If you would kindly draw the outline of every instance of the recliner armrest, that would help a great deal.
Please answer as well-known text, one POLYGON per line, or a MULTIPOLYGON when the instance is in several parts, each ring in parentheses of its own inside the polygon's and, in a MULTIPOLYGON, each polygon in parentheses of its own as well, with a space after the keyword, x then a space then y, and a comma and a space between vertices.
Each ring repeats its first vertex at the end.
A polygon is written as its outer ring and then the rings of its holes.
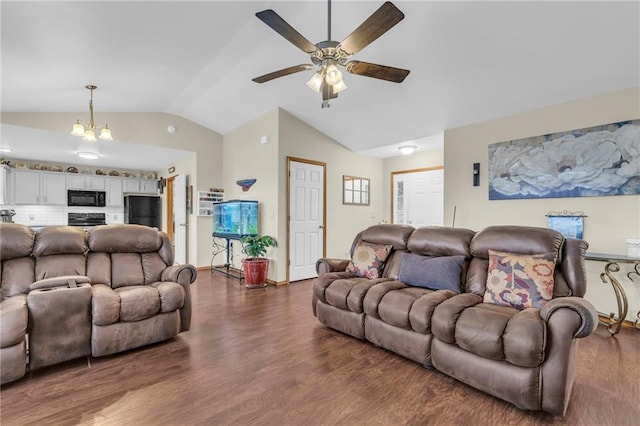
POLYGON ((73 275, 66 275, 64 276, 48 278, 36 281, 29 286, 30 291, 37 290, 59 287, 75 287, 80 284, 91 283, 91 279, 87 276, 73 275))
POLYGON ((182 265, 176 265, 170 266, 163 270, 161 276, 161 281, 170 281, 183 284, 190 284, 194 282, 197 276, 197 270, 193 265, 187 264, 182 265))
POLYGON ((581 319, 581 324, 574 334, 575 339, 585 337, 591 334, 596 330, 598 323, 598 315, 596 310, 592 304, 586 300, 580 297, 568 296, 570 297, 561 297, 553 299, 546 304, 540 311, 540 316, 547 323, 555 312, 561 309, 570 309, 577 313, 581 319))
POLYGON ((316 271, 318 275, 331 272, 344 272, 349 264, 350 260, 346 259, 326 258, 320 258, 316 263, 316 271))

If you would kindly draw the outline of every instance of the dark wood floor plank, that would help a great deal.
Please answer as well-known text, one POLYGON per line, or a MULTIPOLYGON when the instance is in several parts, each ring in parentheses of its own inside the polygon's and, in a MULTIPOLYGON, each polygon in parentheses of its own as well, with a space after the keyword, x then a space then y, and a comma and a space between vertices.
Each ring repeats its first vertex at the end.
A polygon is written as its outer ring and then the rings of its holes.
POLYGON ((579 365, 572 398, 565 419, 544 413, 524 411, 465 385, 437 371, 430 370, 394 354, 326 328, 313 317, 310 305, 312 281, 303 281, 286 286, 252 290, 244 289, 234 280, 202 271, 193 287, 194 315, 191 330, 170 341, 105 358, 81 359, 29 373, 25 378, 1 388, 0 419, 3 426, 32 424, 73 425, 171 425, 175 424, 214 425, 427 425, 535 425, 555 423, 577 425, 637 425, 640 418, 638 399, 640 392, 640 333, 626 328, 614 339, 601 327, 590 337, 582 340, 578 350, 579 365))

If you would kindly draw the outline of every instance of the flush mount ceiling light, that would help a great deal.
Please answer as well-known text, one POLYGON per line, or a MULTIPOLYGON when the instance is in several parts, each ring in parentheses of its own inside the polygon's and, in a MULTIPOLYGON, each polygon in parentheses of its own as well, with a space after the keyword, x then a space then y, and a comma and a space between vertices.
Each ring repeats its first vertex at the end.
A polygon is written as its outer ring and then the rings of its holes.
POLYGON ((337 97, 339 93, 348 88, 342 77, 341 67, 349 73, 398 83, 402 82, 411 71, 403 69, 354 60, 348 58, 367 46, 389 30, 404 18, 404 14, 390 2, 386 2, 340 43, 331 39, 331 0, 328 0, 328 35, 327 40, 314 44, 303 36, 274 11, 269 9, 256 13, 258 18, 298 48, 310 55, 311 64, 303 64, 290 67, 266 74, 251 80, 257 83, 263 83, 281 77, 317 67, 316 71, 306 85, 323 96, 322 108, 329 107, 329 100, 337 97))
POLYGON ((97 153, 93 152, 77 152, 77 155, 81 158, 95 160, 93 159, 97 159, 101 156, 97 153))
POLYGON ((401 146, 397 149, 404 155, 409 155, 413 153, 414 153, 417 148, 417 146, 415 145, 403 145, 405 146, 401 146))
POLYGON ((86 141, 93 142, 97 141, 95 133, 96 129, 102 129, 98 138, 105 140, 113 140, 112 134, 107 124, 98 126, 95 125, 93 107, 93 90, 97 89, 97 86, 93 85, 88 85, 84 87, 90 91, 90 99, 89 106, 90 116, 88 124, 83 123, 78 119, 74 125, 71 134, 77 136, 81 136, 86 141))
POLYGON ((13 150, 12 148, 4 147, 0 147, 0 152, 4 152, 9 153, 7 152, 12 152, 13 150))

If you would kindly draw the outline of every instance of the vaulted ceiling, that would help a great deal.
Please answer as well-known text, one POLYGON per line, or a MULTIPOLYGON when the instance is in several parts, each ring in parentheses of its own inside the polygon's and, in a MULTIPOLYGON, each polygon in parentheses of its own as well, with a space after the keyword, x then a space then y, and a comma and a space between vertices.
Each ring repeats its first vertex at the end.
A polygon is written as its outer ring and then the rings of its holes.
MULTIPOLYGON (((167 112, 181 116, 223 134, 278 106, 284 109, 354 151, 363 151, 437 135, 445 129, 640 85, 640 4, 636 2, 571 2, 393 1, 406 18, 352 58, 407 69, 412 71, 401 85, 345 73, 347 88, 327 109, 321 109, 321 96, 305 86, 313 71, 303 72, 262 84, 252 83, 251 78, 286 67, 310 62, 307 56, 254 16, 257 11, 272 8, 314 44, 327 38, 327 4, 323 1, 201 1, 191 2, 145 1, 128 2, 114 1, 3 1, 1 6, 2 42, 2 111, 86 111, 88 83, 99 85, 95 95, 96 111, 167 112)), ((342 40, 381 5, 383 1, 333 1, 332 39, 342 40)))

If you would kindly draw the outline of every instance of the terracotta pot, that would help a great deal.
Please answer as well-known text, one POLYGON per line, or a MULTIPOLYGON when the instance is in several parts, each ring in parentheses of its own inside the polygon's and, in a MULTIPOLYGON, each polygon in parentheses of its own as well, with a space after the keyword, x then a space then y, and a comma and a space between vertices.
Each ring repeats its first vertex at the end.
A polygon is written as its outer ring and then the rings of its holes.
POLYGON ((266 286, 267 276, 268 274, 269 260, 265 258, 257 258, 259 259, 250 260, 244 259, 243 264, 245 287, 250 288, 261 288, 266 286))

